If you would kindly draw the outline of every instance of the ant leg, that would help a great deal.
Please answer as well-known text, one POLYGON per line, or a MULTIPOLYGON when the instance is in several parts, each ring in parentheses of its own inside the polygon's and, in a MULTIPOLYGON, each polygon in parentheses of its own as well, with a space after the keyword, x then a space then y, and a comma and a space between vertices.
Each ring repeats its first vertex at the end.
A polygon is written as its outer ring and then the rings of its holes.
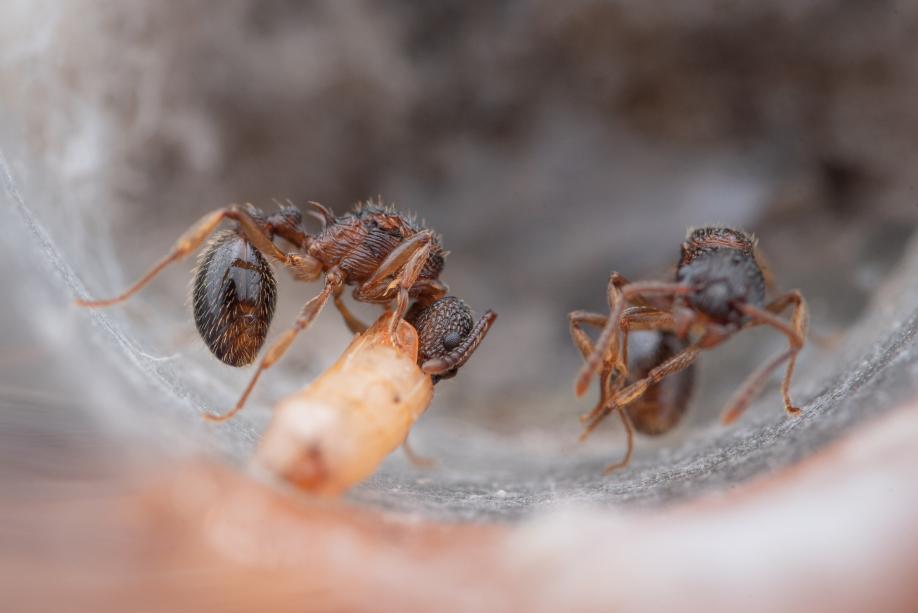
POLYGON ((657 383, 667 376, 683 370, 691 365, 697 358, 701 351, 700 347, 696 344, 690 346, 651 370, 646 377, 631 384, 618 392, 608 400, 601 410, 592 415, 585 433, 589 433, 613 410, 624 410, 625 407, 639 399, 647 390, 650 386, 657 383))
POLYGON ((321 265, 311 257, 293 254, 287 255, 276 246, 268 235, 264 233, 249 213, 237 205, 232 205, 206 214, 176 241, 171 251, 122 294, 109 299, 93 300, 76 299, 76 305, 95 308, 110 306, 127 300, 146 285, 170 264, 181 260, 199 247, 224 219, 232 219, 238 222, 245 237, 260 251, 278 260, 288 267, 314 280, 321 272, 321 265))
MULTIPOLYGON (((764 308, 769 312, 779 316, 788 306, 798 304, 799 291, 795 290, 784 295, 778 298, 764 308)), ((832 349, 837 345, 842 335, 838 333, 827 335, 820 334, 808 329, 807 334, 808 338, 816 345, 823 349, 832 349)))
POLYGON ((618 469, 627 467, 630 463, 633 452, 633 441, 634 435, 633 426, 630 417, 624 409, 618 409, 618 413, 626 431, 626 451, 624 457, 617 463, 607 465, 603 471, 603 475, 608 475, 618 469))
POLYGON ((593 409, 588 413, 581 415, 580 420, 582 424, 589 424, 581 434, 578 441, 583 442, 598 425, 600 420, 590 423, 594 416, 600 414, 609 403, 608 399, 619 389, 618 384, 620 380, 617 376, 613 382, 613 375, 617 375, 612 365, 606 362, 599 373, 600 389, 599 399, 593 409))
POLYGON ((625 309, 620 320, 620 331, 621 335, 620 354, 617 366, 624 379, 628 374, 628 339, 630 331, 674 331, 677 325, 671 313, 665 311, 661 311, 649 306, 634 306, 625 309))
POLYGON ((799 292, 790 292, 777 298, 765 306, 765 310, 772 314, 779 315, 791 305, 796 303, 795 294, 799 295, 799 292))
POLYGON ((423 372, 430 375, 441 375, 459 368, 465 364, 486 336, 497 316, 493 311, 487 310, 482 316, 469 334, 461 343, 445 356, 425 361, 421 366, 423 372))
MULTIPOLYGON (((594 353, 594 346, 592 341, 582 328, 583 325, 590 325, 603 330, 608 322, 608 316, 593 312, 579 310, 568 313, 569 329, 572 340, 585 361, 594 353)), ((632 330, 660 329, 664 327, 657 322, 669 321, 671 318, 669 314, 657 311, 649 307, 630 307, 624 311, 620 322, 624 337, 622 341, 627 341, 627 331, 632 330)), ((622 362, 627 363, 627 342, 622 342, 622 362)))
POLYGON ((791 357, 792 351, 786 351, 766 364, 749 376, 722 413, 721 424, 728 425, 735 421, 746 409, 753 398, 759 394, 765 383, 777 367, 791 357))
MULTIPOLYGON (((614 373, 616 382, 627 380, 628 375, 627 362, 628 358, 627 349, 628 333, 633 330, 672 331, 676 325, 671 314, 648 307, 640 306, 625 309, 620 319, 620 327, 622 338, 619 356, 610 355, 604 360, 601 375, 604 390, 610 382, 614 373)), ((580 417, 582 422, 589 422, 605 410, 605 399, 611 395, 610 391, 603 391, 603 399, 592 411, 580 417)), ((578 330, 582 336, 586 336, 582 331, 578 330)))
MULTIPOLYGON (((433 240, 433 231, 425 230, 414 235, 397 246, 383 261, 370 278, 366 280, 358 290, 359 293, 363 293, 377 295, 373 292, 378 291, 385 279, 395 275, 406 267, 408 263, 416 254, 420 250, 430 245, 433 240)), ((398 282, 394 281, 384 288, 388 290, 398 286, 398 282)), ((381 294, 385 292, 377 292, 381 294)))
POLYGON ((390 334, 394 344, 397 344, 397 326, 408 310, 410 298, 410 290, 415 284, 432 251, 433 233, 428 230, 415 235, 394 249, 369 279, 356 289, 354 295, 359 300, 375 301, 384 298, 390 290, 397 288, 395 315, 390 321, 390 334), (386 285, 386 279, 394 275, 394 279, 386 285))
POLYGON ((436 467, 437 463, 437 460, 420 455, 415 452, 410 444, 407 435, 402 444, 402 449, 406 457, 413 466, 423 469, 430 469, 436 467))
POLYGON ((430 243, 426 243, 414 252, 395 279, 387 287, 398 287, 398 291, 394 316, 390 321, 390 335, 393 343, 397 345, 397 329, 400 322, 408 311, 410 299, 410 290, 417 280, 432 251, 430 243))
POLYGON ((242 410, 248 397, 259 379, 262 373, 276 363, 285 353, 299 333, 308 327, 325 305, 329 297, 333 295, 343 284, 343 280, 335 269, 326 275, 326 283, 321 293, 308 301, 304 306, 294 325, 272 344, 260 362, 258 368, 233 409, 222 415, 208 413, 203 416, 209 421, 220 422, 228 420, 242 410))
POLYGON ((797 355, 805 345, 808 323, 808 311, 805 299, 799 291, 794 290, 776 300, 773 304, 787 303, 795 305, 791 318, 790 325, 767 310, 763 310, 747 304, 739 305, 741 311, 757 323, 771 326, 784 334, 787 338, 790 346, 786 373, 782 385, 782 393, 786 412, 791 415, 799 413, 800 409, 791 403, 789 389, 795 367, 797 355))
POLYGON ((618 273, 613 271, 610 275, 607 286, 607 301, 610 308, 610 314, 606 319, 599 336, 589 355, 585 357, 585 361, 575 381, 575 395, 580 396, 584 394, 594 373, 599 369, 601 364, 611 361, 619 352, 619 337, 615 332, 621 316, 621 307, 623 303, 621 288, 629 284, 627 280, 618 273))
POLYGON ((342 300, 341 296, 344 286, 342 285, 340 289, 334 293, 333 298, 334 303, 339 312, 342 316, 349 330, 354 334, 359 334, 365 332, 368 326, 352 313, 342 300))
MULTIPOLYGON (((624 426, 626 434, 626 451, 624 456, 620 462, 607 465, 604 470, 604 474, 607 475, 617 469, 626 467, 630 462, 633 451, 633 440, 634 436, 633 427, 630 417, 625 410, 620 408, 618 412, 624 426)), ((612 369, 606 365, 603 369, 600 375, 602 382, 600 398, 596 408, 593 413, 598 412, 602 407, 606 405, 606 399, 612 394, 611 381, 612 369)), ((582 443, 596 427, 601 420, 597 420, 588 427, 581 435, 579 439, 582 443)))
MULTIPOLYGON (((569 313, 569 330, 572 340, 585 361, 593 354, 594 350, 593 342, 583 329, 581 325, 590 325, 604 330, 609 318, 602 314, 579 310, 569 313)), ((583 423, 588 420, 590 415, 598 411, 605 404, 612 374, 611 359, 604 358, 602 362, 599 375, 600 381, 600 397, 597 404, 591 412, 580 416, 583 423)))
POLYGON ((608 321, 608 317, 598 313, 579 310, 568 313, 569 325, 569 329, 572 340, 585 361, 593 352, 594 348, 593 343, 589 337, 582 329, 582 325, 590 325, 598 328, 603 329, 608 321))
POLYGON ((692 288, 677 283, 657 282, 639 282, 623 285, 619 285, 625 280, 617 273, 612 273, 609 280, 608 295, 610 306, 610 316, 595 345, 594 350, 582 368, 575 382, 575 394, 580 397, 586 390, 592 377, 608 352, 617 355, 620 344, 620 335, 614 333, 619 326, 626 302, 646 304, 644 299, 648 297, 669 297, 691 293, 692 288))

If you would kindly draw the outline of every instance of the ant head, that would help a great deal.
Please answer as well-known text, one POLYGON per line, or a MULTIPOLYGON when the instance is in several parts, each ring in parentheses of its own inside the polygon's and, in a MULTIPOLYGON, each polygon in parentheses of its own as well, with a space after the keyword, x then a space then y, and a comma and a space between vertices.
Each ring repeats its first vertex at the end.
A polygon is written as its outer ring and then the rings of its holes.
MULTIPOLYGON (((421 366, 431 360, 445 359, 465 341, 475 328, 471 308, 462 300, 454 296, 446 296, 426 306, 415 303, 404 318, 417 329, 419 341, 418 362, 421 366)), ((455 376, 459 366, 434 376, 435 381, 455 376)))
POLYGON ((742 312, 737 308, 738 304, 747 303, 756 306, 763 306, 765 298, 765 280, 752 252, 731 248, 720 247, 697 253, 687 262, 679 266, 677 273, 677 281, 695 290, 685 298, 687 302, 694 308, 716 321, 723 323, 741 323, 744 319, 742 312))

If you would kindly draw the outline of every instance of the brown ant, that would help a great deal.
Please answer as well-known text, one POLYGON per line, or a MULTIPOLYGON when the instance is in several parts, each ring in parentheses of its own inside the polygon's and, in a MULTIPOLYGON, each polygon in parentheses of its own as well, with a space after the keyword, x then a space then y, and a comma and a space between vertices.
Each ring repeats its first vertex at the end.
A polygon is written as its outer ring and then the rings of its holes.
POLYGON ((673 427, 684 410, 692 379, 691 367, 702 351, 718 346, 744 328, 768 324, 786 336, 790 347, 749 376, 722 414, 722 423, 729 424, 739 417, 776 368, 787 362, 781 393, 788 415, 800 412, 790 401, 789 389, 798 353, 805 344, 808 321, 806 302, 799 291, 793 290, 766 304, 766 289, 772 283, 753 236, 730 228, 710 227, 690 231, 682 248, 674 282, 651 281, 631 283, 615 271, 611 274, 607 288, 610 316, 576 310, 569 315, 571 337, 586 361, 574 385, 577 396, 584 394, 594 373, 600 373, 600 400, 594 409, 582 418, 586 424, 583 439, 611 412, 617 409, 627 432, 627 452, 622 462, 608 466, 606 472, 628 465, 633 448, 633 429, 648 433, 661 433, 673 427), (628 333, 637 330, 657 330, 662 349, 638 364, 628 358, 628 333), (594 346, 580 326, 584 324, 603 328, 594 346), (789 324, 777 316, 791 306, 794 307, 789 324), (683 386, 686 393, 671 393, 683 386))
MULTIPOLYGON (((315 281, 324 273, 326 281, 321 292, 305 304, 294 325, 269 347, 234 409, 223 415, 205 415, 216 422, 228 419, 241 410, 261 374, 279 360, 299 333, 308 327, 331 297, 350 330, 357 334, 367 327, 348 311, 340 296, 347 285, 356 286, 352 294, 357 301, 387 305, 396 302, 388 331, 394 342, 397 325, 408 312, 410 300, 416 300, 415 318, 432 309, 439 312, 438 301, 445 297, 448 288, 439 279, 446 254, 436 233, 417 224, 411 217, 371 200, 339 218, 319 203, 310 202, 312 214, 322 222, 322 231, 312 236, 303 229, 301 212, 292 205, 282 207, 278 213, 268 215, 251 205, 233 205, 210 212, 178 239, 172 250, 125 292, 108 300, 77 300, 81 306, 102 307, 125 301, 152 280, 166 266, 187 256, 214 233, 202 254, 194 276, 193 307, 197 329, 212 353, 220 360, 234 367, 252 363, 263 345, 273 315, 276 298, 276 283, 266 256, 290 270, 298 281, 315 281), (214 234, 221 221, 232 220, 234 226, 214 234), (287 252, 275 244, 278 237, 294 247, 287 252)), ((462 319, 458 323, 459 341, 455 334, 443 339, 442 350, 432 348, 426 370, 440 378, 450 376, 468 359, 488 327, 479 322, 471 339, 463 335, 469 314, 455 309, 451 312, 462 319)))

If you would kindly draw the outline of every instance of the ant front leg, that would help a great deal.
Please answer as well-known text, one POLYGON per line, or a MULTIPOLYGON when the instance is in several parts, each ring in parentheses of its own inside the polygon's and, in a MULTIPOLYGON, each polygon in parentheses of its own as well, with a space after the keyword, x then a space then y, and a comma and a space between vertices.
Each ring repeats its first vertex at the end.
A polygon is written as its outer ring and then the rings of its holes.
MULTIPOLYGON (((608 359, 609 354, 618 354, 618 346, 619 336, 615 333, 620 315, 616 316, 623 301, 621 287, 628 284, 627 280, 617 272, 611 272, 607 286, 607 301, 610 308, 610 315, 604 319, 600 334, 588 355, 584 356, 585 362, 575 381, 575 396, 581 396, 586 391, 592 377, 608 359)), ((571 321, 571 334, 574 341, 579 346, 578 340, 575 334, 582 331, 571 321)), ((598 318, 592 321, 599 322, 598 318)))
POLYGON ((659 382, 666 377, 690 366, 697 358, 702 350, 697 344, 690 346, 651 370, 646 377, 635 382, 614 394, 601 409, 600 411, 593 415, 581 438, 583 438, 595 429, 602 420, 613 410, 621 411, 644 395, 649 387, 659 382))
MULTIPOLYGON (((671 314, 645 306, 637 306, 625 309, 619 318, 619 326, 621 337, 620 343, 614 343, 610 348, 610 353, 604 357, 600 373, 601 391, 600 401, 593 410, 581 417, 582 422, 591 422, 599 416, 608 414, 606 408, 607 400, 618 387, 612 385, 612 377, 614 373, 616 383, 626 381, 628 376, 628 337, 630 332, 639 330, 656 331, 672 331, 676 325, 671 314)), ((572 318, 571 333, 582 352, 590 348, 589 339, 579 326, 580 322, 595 325, 599 323, 599 319, 593 314, 582 312, 574 312, 569 316, 572 318), (572 319, 578 319, 577 325, 572 319)))
POLYGON ((295 254, 287 254, 280 250, 260 227, 248 211, 238 205, 232 205, 212 212, 204 216, 177 240, 171 251, 122 294, 109 299, 93 300, 76 299, 76 305, 95 308, 109 306, 125 301, 145 286, 170 264, 180 261, 199 247, 224 219, 231 219, 237 221, 244 236, 261 252, 276 259, 292 270, 302 278, 313 280, 317 278, 321 272, 321 265, 311 257, 295 254))
POLYGON ((262 359, 255 373, 234 408, 223 415, 209 413, 204 415, 206 420, 217 422, 225 421, 236 415, 244 406, 250 394, 263 372, 275 364, 286 352, 298 334, 309 326, 327 302, 330 297, 344 285, 344 279, 336 269, 333 269, 326 274, 326 283, 321 293, 308 301, 304 306, 294 325, 272 344, 262 359))
MULTIPOLYGON (((615 392, 612 383, 613 367, 608 363, 604 363, 600 373, 600 396, 596 406, 590 413, 581 417, 582 423, 590 420, 592 416, 599 414, 608 404, 608 400, 615 392)), ((625 429, 626 437, 626 450, 622 460, 616 463, 607 465, 602 474, 607 475, 620 468, 627 467, 630 463, 633 452, 634 429, 630 417, 622 407, 617 411, 625 429)), ((594 421, 581 435, 579 441, 583 442, 603 418, 594 421)), ((583 313, 592 321, 598 323, 599 319, 591 316, 596 314, 583 313)), ((578 332, 583 333, 578 327, 578 332)), ((572 321, 572 331, 574 326, 572 321)))
MULTIPOLYGON (((656 310, 651 307, 639 306, 625 309, 620 320, 620 326, 623 336, 623 340, 621 349, 622 357, 621 361, 627 364, 627 333, 633 330, 669 330, 676 326, 672 316, 668 313, 656 310)), ((594 352, 594 344, 581 326, 589 325, 603 330, 608 323, 608 317, 598 313, 578 310, 569 313, 569 329, 572 340, 586 361, 594 352)), ((613 361, 607 356, 601 363, 607 363, 613 361)), ((627 375, 626 367, 622 374, 627 375)))
MULTIPOLYGON (((843 335, 838 332, 831 334, 820 334, 809 328, 807 321, 806 332, 806 336, 813 344, 822 349, 831 349, 837 346, 843 335)), ((778 298, 765 307, 768 312, 779 315, 785 311, 789 306, 798 304, 798 299, 803 300, 802 296, 798 290, 794 290, 778 298)))
POLYGON ((395 311, 390 326, 390 333, 393 343, 397 345, 396 329, 409 307, 410 290, 415 284, 432 251, 433 234, 429 229, 416 234, 402 243, 389 254, 370 278, 355 290, 355 296, 358 300, 373 301, 383 298, 393 289, 397 289, 395 311), (386 282, 390 277, 394 277, 390 282, 386 282))
POLYGON ((594 351, 594 346, 592 341, 583 329, 582 325, 590 325, 602 330, 606 325, 608 317, 598 313, 579 310, 568 313, 570 335, 575 345, 580 352, 583 359, 587 360, 594 351))
POLYGON ((347 327, 354 335, 363 333, 369 326, 354 315, 344 303, 341 296, 344 287, 343 285, 333 294, 333 300, 336 307, 344 320, 347 327))
POLYGON ((782 384, 782 394, 786 412, 792 415, 798 414, 801 410, 792 404, 789 391, 797 356, 805 344, 808 325, 808 311, 805 299, 799 291, 794 290, 775 300, 763 310, 747 304, 739 305, 740 310, 754 323, 771 326, 782 333, 788 338, 789 350, 768 363, 752 375, 742 387, 740 392, 728 408, 723 414, 722 422, 726 424, 736 420, 747 407, 752 398, 761 389, 771 372, 786 360, 787 367, 782 384), (790 305, 794 305, 790 326, 774 314, 781 312, 790 305))
POLYGON ((657 282, 653 281, 645 282, 627 283, 626 279, 614 271, 610 277, 607 290, 610 309, 610 315, 595 345, 593 353, 588 358, 575 382, 575 395, 582 396, 588 387, 593 374, 597 371, 607 353, 618 354, 622 343, 621 334, 616 332, 621 328, 621 320, 626 304, 635 304, 648 309, 651 304, 646 298, 666 298, 691 293, 692 289, 677 283, 657 282))
MULTIPOLYGON (((594 344, 581 326, 589 325, 603 330, 608 322, 608 317, 598 313, 583 311, 574 311, 568 314, 569 322, 569 329, 572 340, 579 351, 583 359, 587 360, 594 352, 594 344)), ((600 395, 597 403, 593 410, 581 416, 581 421, 585 422, 594 414, 602 410, 606 403, 611 385, 611 378, 614 370, 611 365, 612 360, 604 358, 601 363, 599 375, 600 385, 600 395)))

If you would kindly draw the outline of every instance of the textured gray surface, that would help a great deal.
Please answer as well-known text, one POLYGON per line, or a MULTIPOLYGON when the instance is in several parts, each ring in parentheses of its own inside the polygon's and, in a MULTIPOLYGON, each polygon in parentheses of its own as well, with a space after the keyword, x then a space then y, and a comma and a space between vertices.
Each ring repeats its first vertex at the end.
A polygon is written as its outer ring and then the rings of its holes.
MULTIPOLYGON (((217 363, 196 338, 186 302, 189 265, 176 266, 129 304, 101 312, 70 308, 74 294, 105 295, 123 288, 202 213, 232 200, 318 199, 340 212, 353 201, 380 193, 430 221, 450 248, 445 280, 478 311, 491 307, 501 316, 484 346, 456 380, 444 382, 413 436, 414 447, 442 463, 437 471, 416 471, 397 455, 351 497, 365 504, 455 517, 512 516, 561 501, 652 504, 722 487, 793 461, 913 392, 914 248, 897 277, 889 278, 915 227, 915 39, 908 28, 918 20, 913 3, 890 3, 866 16, 856 2, 789 0, 723 12, 718 2, 671 3, 649 15, 637 2, 507 3, 505 10, 479 10, 466 3, 364 5, 329 1, 304 6, 241 0, 180 5, 138 2, 6 3, 0 12, 0 63, 3 214, 4 296, 2 389, 54 394, 69 409, 42 425, 66 435, 87 421, 124 444, 97 446, 112 458, 144 448, 163 453, 215 452, 242 466, 278 399, 301 386, 342 352, 349 337, 335 314, 328 311, 263 383, 240 418, 220 428, 201 423, 200 412, 230 407, 249 375, 217 363), (720 428, 716 413, 745 374, 782 348, 781 336, 754 330, 703 359, 695 396, 684 424, 659 441, 639 436, 632 468, 606 479, 598 471, 622 452, 621 431, 608 425, 579 447, 577 415, 590 405, 570 393, 579 358, 568 340, 564 315, 573 308, 602 309, 604 280, 613 267, 633 278, 661 276, 674 262, 686 225, 733 223, 758 232, 782 287, 799 287, 810 300, 816 330, 849 332, 840 349, 805 351, 793 391, 808 411, 800 419, 785 419, 774 384, 735 428, 720 428)), ((275 335, 318 287, 298 285, 281 276, 275 335)))

